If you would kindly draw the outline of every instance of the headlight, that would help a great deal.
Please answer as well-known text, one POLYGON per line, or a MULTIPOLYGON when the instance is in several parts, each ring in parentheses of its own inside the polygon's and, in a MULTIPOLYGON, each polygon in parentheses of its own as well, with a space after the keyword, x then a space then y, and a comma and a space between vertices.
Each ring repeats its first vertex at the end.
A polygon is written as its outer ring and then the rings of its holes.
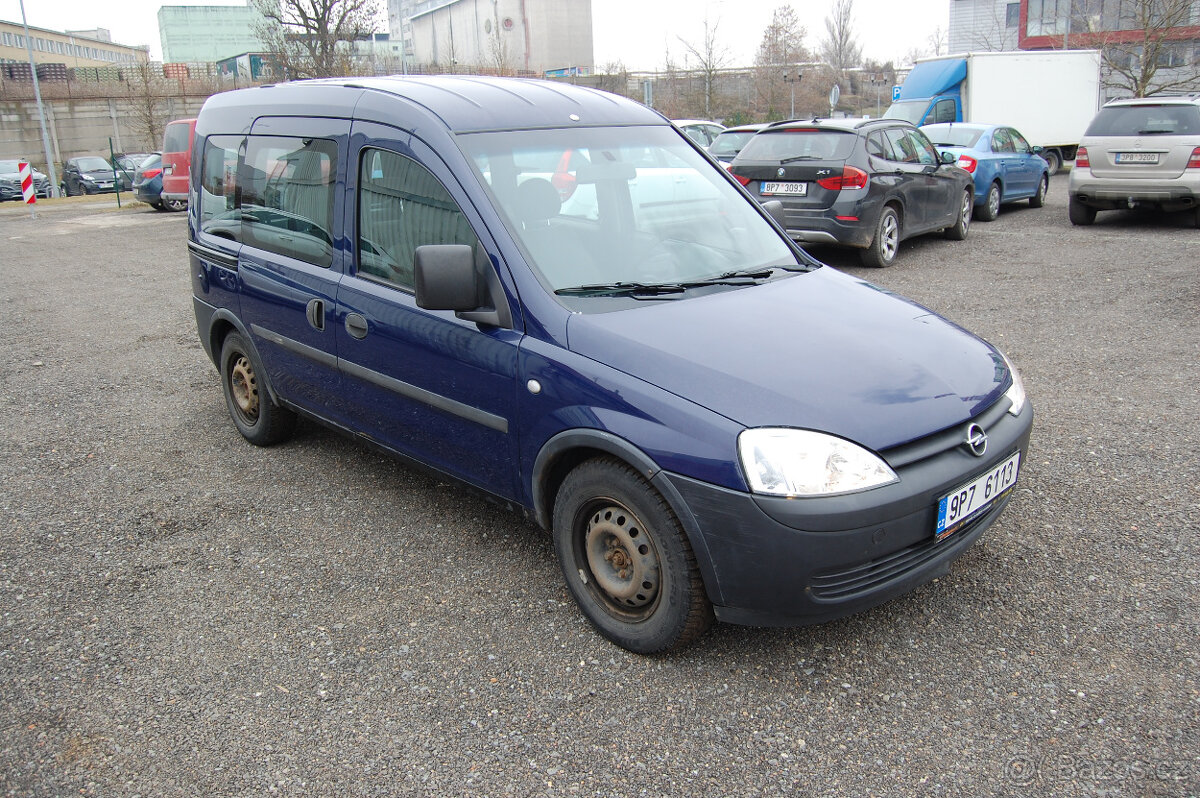
POLYGON ((1019 415, 1023 409, 1026 403, 1026 395, 1022 380, 1016 367, 1010 359, 1003 353, 1001 354, 1012 376, 1012 384, 1004 395, 1011 400, 1011 405, 1008 412, 1015 416, 1019 415))
POLYGON ((785 428, 756 428, 743 431, 738 438, 739 457, 749 485, 753 492, 781 496, 825 496, 865 490, 898 481, 898 477, 887 464, 874 454, 846 440, 818 432, 785 428))
POLYGON ((83 181, 90 182, 95 182, 95 178, 91 176, 87 175, 80 175, 80 177, 83 181))

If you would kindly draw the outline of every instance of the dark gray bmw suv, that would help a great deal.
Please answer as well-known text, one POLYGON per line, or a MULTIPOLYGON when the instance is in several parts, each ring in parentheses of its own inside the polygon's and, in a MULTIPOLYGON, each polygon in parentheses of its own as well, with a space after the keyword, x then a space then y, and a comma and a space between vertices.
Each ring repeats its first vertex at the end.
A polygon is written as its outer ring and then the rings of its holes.
POLYGON ((903 120, 816 119, 779 122, 764 128, 747 143, 730 166, 730 171, 760 202, 781 201, 789 236, 799 242, 860 247, 863 264, 879 267, 891 266, 902 240, 925 233, 943 231, 948 239, 963 240, 967 235, 973 207, 973 182, 970 174, 954 165, 953 156, 943 157, 921 131, 903 120))

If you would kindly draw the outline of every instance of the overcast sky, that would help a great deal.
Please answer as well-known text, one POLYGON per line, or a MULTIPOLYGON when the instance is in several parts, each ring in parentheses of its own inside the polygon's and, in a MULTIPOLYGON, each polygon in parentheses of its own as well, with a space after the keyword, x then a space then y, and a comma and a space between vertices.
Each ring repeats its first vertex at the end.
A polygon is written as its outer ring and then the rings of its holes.
MULTIPOLYGON (((598 67, 620 60, 628 70, 655 70, 663 65, 668 51, 675 62, 682 65, 685 49, 680 38, 699 46, 703 39, 703 19, 716 24, 718 44, 729 52, 728 66, 748 66, 776 7, 786 4, 783 0, 592 0, 595 62, 598 67)), ((947 30, 950 0, 854 0, 854 30, 866 56, 879 61, 900 60, 912 49, 926 49, 928 39, 935 29, 947 30)), ((157 25, 157 10, 162 5, 186 5, 182 2, 164 3, 160 0, 122 0, 116 4, 92 0, 24 0, 28 24, 55 30, 108 28, 116 42, 129 45, 149 44, 154 59, 162 57, 157 25)), ((834 0, 795 0, 792 5, 808 32, 807 46, 815 48, 825 33, 824 23, 834 0)), ((19 0, 0 0, 0 19, 21 23, 19 0)), ((244 5, 236 0, 204 0, 196 5, 244 5)))

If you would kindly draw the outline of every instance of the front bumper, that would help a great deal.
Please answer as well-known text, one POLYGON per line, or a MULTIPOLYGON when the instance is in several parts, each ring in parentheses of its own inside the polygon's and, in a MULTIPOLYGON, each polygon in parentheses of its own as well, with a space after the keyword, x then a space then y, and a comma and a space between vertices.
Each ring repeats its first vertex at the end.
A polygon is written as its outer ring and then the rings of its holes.
MULTIPOLYGON (((721 488, 677 475, 666 476, 690 512, 689 525, 703 539, 696 548, 709 581, 709 594, 719 620, 750 625, 790 626, 822 622, 857 612, 903 594, 945 573, 951 562, 964 553, 1000 515, 1013 493, 1011 489, 984 512, 940 542, 933 537, 939 498, 1020 450, 1024 469, 1034 411, 1028 404, 1019 417, 1010 416, 1003 408, 984 414, 989 442, 987 455, 977 458, 958 445, 940 449, 922 440, 884 459, 909 462, 896 468, 899 483, 851 495, 810 499, 762 497, 721 488)), ((930 438, 961 440, 958 429, 930 438)))

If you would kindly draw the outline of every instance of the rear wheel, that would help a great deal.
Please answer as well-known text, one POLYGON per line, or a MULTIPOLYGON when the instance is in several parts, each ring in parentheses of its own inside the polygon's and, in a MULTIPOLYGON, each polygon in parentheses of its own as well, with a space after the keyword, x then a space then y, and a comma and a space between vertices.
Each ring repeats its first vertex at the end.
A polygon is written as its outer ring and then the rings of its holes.
POLYGON ((668 504, 638 472, 617 459, 606 457, 585 461, 565 477, 555 502, 553 517, 554 547, 568 587, 583 613, 601 634, 624 649, 643 654, 657 653, 684 646, 702 635, 714 621, 695 557, 680 524, 668 504))
POLYGON ((1046 197, 1048 190, 1048 185, 1049 179, 1047 175, 1043 175, 1041 179, 1037 190, 1034 196, 1030 197, 1029 202, 1030 206, 1034 208, 1040 208, 1044 206, 1046 197))
POLYGON ((984 204, 975 208, 975 215, 977 219, 988 222, 993 221, 998 217, 1001 203, 1001 186, 997 180, 990 185, 984 204))
POLYGON ((1094 221, 1097 213, 1096 209, 1080 202, 1073 197, 1070 197, 1068 207, 1068 213, 1070 221, 1073 225, 1084 226, 1091 225, 1094 221))
POLYGON ((900 221, 898 213, 894 206, 885 206, 878 221, 874 237, 869 247, 861 252, 860 257, 864 265, 880 268, 888 267, 895 261, 900 241, 900 221))
POLYGON ((968 187, 963 192, 956 221, 953 226, 945 229, 944 234, 946 238, 953 240, 965 240, 969 231, 969 227, 973 211, 973 191, 968 187))
POLYGON ((1048 163, 1048 175, 1055 175, 1060 171, 1062 164, 1062 159, 1060 153, 1056 150, 1048 150, 1040 153, 1041 157, 1048 163))
POLYGON ((296 416, 291 410, 273 404, 259 377, 260 371, 250 354, 250 350, 240 333, 231 333, 226 337, 221 350, 220 362, 222 385, 228 409, 237 429, 250 443, 260 446, 269 446, 289 438, 295 428, 296 416))

